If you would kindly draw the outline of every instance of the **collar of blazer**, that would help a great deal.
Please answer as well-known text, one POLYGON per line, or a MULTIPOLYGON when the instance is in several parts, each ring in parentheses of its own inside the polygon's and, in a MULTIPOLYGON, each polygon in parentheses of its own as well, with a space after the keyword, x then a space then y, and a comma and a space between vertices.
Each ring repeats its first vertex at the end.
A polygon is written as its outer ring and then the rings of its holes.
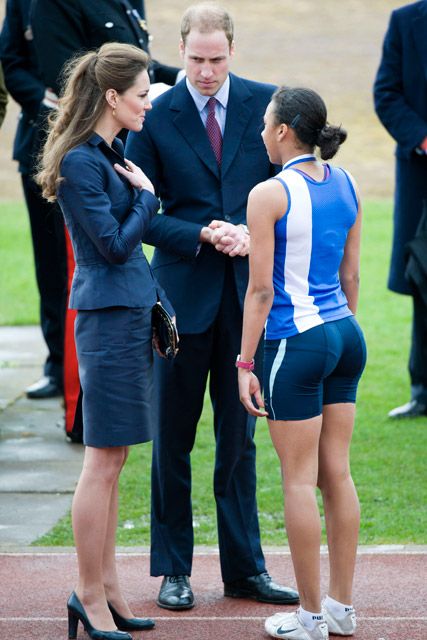
POLYGON ((424 0, 419 4, 417 14, 413 17, 412 26, 415 41, 415 45, 423 64, 425 78, 427 82, 427 0, 424 0))
POLYGON ((224 176, 230 167, 239 147, 241 140, 252 114, 251 103, 253 95, 244 80, 230 73, 230 88, 223 142, 221 169, 219 168, 193 99, 188 91, 184 80, 173 88, 169 108, 174 111, 173 120, 174 124, 203 162, 217 177, 224 176))
POLYGON ((95 132, 93 132, 87 142, 90 145, 96 147, 100 147, 104 153, 108 155, 115 162, 119 162, 125 167, 124 154, 124 149, 122 141, 118 137, 114 138, 111 146, 109 146, 102 136, 95 132))

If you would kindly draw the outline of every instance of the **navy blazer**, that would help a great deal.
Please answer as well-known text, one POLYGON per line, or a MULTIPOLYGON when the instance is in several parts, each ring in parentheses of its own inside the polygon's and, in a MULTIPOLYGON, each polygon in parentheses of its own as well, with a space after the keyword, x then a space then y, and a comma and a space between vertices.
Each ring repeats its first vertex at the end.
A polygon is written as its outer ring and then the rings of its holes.
MULTIPOLYGON (((33 0, 31 10, 31 22, 34 33, 37 54, 43 79, 46 85, 54 90, 59 96, 60 90, 60 74, 65 62, 77 53, 98 48, 106 42, 118 42, 131 44, 149 52, 149 34, 146 27, 144 1, 137 0, 33 0)), ((149 68, 151 82, 162 82, 174 85, 179 68, 165 65, 156 61, 152 61, 149 68)))
POLYGON ((375 109, 382 123, 397 142, 396 156, 409 158, 414 149, 420 144, 427 135, 427 0, 420 1, 400 8, 392 12, 388 29, 384 40, 382 57, 375 81, 374 90, 375 109))
POLYGON ((170 313, 174 314, 161 289, 156 284, 149 265, 142 251, 141 240, 151 218, 158 210, 158 199, 147 190, 140 191, 132 187, 129 182, 114 169, 114 163, 124 164, 122 142, 116 138, 110 148, 99 134, 94 133, 88 141, 72 149, 64 156, 61 166, 61 180, 58 190, 58 198, 72 242, 76 264, 70 298, 70 308, 84 310, 104 308, 114 306, 137 307, 152 307, 159 296, 170 313))
POLYGON ((34 160, 33 155, 36 143, 36 122, 42 100, 44 96, 45 86, 41 78, 37 65, 32 33, 29 18, 31 0, 7 0, 6 13, 0 39, 0 57, 2 62, 6 86, 10 94, 22 109, 19 119, 13 147, 13 159, 19 161, 19 170, 25 174, 30 173, 34 160))
POLYGON ((199 114, 184 80, 155 100, 152 111, 147 114, 142 132, 129 134, 126 149, 127 157, 143 168, 152 181, 161 200, 163 213, 154 217, 143 240, 156 247, 151 265, 176 310, 179 330, 183 333, 201 333, 211 325, 220 305, 227 261, 231 266, 239 299, 242 308, 248 280, 248 257, 230 258, 219 252, 211 245, 202 243, 198 252, 200 230, 214 219, 221 219, 236 224, 245 223, 247 198, 250 191, 255 185, 273 175, 274 170, 269 161, 261 136, 264 112, 274 90, 274 86, 246 80, 230 74, 230 90, 223 141, 222 164, 219 168, 199 114))

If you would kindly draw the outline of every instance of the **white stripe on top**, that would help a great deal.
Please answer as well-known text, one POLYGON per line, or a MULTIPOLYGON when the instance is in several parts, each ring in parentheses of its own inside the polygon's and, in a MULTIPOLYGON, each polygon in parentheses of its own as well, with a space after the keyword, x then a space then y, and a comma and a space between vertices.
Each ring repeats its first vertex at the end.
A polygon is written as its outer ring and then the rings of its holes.
POLYGON ((285 290, 290 296, 294 311, 293 319, 299 333, 308 329, 324 323, 319 314, 319 307, 314 304, 314 296, 309 295, 309 276, 312 248, 312 202, 307 184, 303 176, 292 170, 286 170, 284 176, 291 195, 291 200, 286 229, 287 238, 286 253, 284 268, 285 290))

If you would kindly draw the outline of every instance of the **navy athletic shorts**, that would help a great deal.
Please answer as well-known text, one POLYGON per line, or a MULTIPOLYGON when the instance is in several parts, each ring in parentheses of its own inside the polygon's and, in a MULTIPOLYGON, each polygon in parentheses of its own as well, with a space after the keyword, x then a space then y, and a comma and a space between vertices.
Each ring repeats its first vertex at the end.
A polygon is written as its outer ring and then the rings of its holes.
POLYGON ((340 320, 328 322, 288 338, 264 341, 264 398, 269 420, 304 420, 320 415, 324 404, 347 403, 355 403, 357 387, 366 362, 366 346, 362 330, 354 317, 350 316, 340 320))

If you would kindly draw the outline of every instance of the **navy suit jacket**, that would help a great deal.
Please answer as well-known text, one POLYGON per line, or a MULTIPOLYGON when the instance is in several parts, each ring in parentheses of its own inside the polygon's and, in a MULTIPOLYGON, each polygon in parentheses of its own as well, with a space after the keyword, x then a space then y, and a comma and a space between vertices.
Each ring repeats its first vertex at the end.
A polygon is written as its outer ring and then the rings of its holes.
POLYGON ((374 97, 376 111, 382 123, 397 142, 396 151, 397 161, 394 206, 394 227, 392 253, 388 285, 390 289, 399 293, 412 293, 405 278, 405 244, 414 237, 422 212, 422 203, 427 193, 427 156, 415 154, 415 150, 427 135, 427 0, 424 0, 402 7, 392 12, 389 25, 384 39, 383 52, 374 87, 374 97))
POLYGON ((42 100, 44 96, 45 87, 38 70, 29 17, 31 0, 7 0, 6 14, 0 38, 0 55, 3 67, 6 87, 13 98, 20 106, 22 111, 19 117, 18 125, 13 147, 13 158, 19 162, 19 168, 21 172, 26 174, 30 173, 34 161, 33 154, 35 150, 36 138, 36 122, 42 100))
POLYGON ((155 100, 152 111, 147 114, 142 133, 129 133, 125 156, 143 168, 152 181, 161 200, 163 213, 154 217, 143 240, 156 247, 151 265, 156 275, 176 310, 178 328, 181 333, 202 333, 212 324, 221 301, 227 261, 232 267, 237 292, 242 308, 248 280, 248 257, 229 258, 208 244, 199 244, 200 230, 214 219, 221 219, 236 224, 245 223, 247 198, 250 191, 255 185, 273 175, 274 169, 270 163, 260 134, 263 127, 263 114, 274 90, 274 86, 250 81, 230 74, 230 90, 223 141, 222 164, 219 168, 199 114, 184 80, 155 100))
POLYGON ((382 123, 397 142, 397 157, 409 158, 413 151, 427 135, 427 0, 421 1, 402 7, 392 12, 388 29, 384 41, 382 58, 375 81, 374 90, 375 109, 382 123))
POLYGON ((75 147, 65 155, 61 165, 62 180, 58 189, 58 198, 72 241, 76 264, 70 298, 70 308, 83 310, 105 308, 113 306, 138 307, 153 307, 159 296, 172 315, 174 311, 167 302, 161 288, 157 286, 142 250, 141 239, 152 217, 158 211, 158 199, 147 190, 140 191, 132 187, 129 182, 114 169, 114 163, 124 164, 122 142, 116 138, 111 148, 95 132, 88 141, 75 147))

